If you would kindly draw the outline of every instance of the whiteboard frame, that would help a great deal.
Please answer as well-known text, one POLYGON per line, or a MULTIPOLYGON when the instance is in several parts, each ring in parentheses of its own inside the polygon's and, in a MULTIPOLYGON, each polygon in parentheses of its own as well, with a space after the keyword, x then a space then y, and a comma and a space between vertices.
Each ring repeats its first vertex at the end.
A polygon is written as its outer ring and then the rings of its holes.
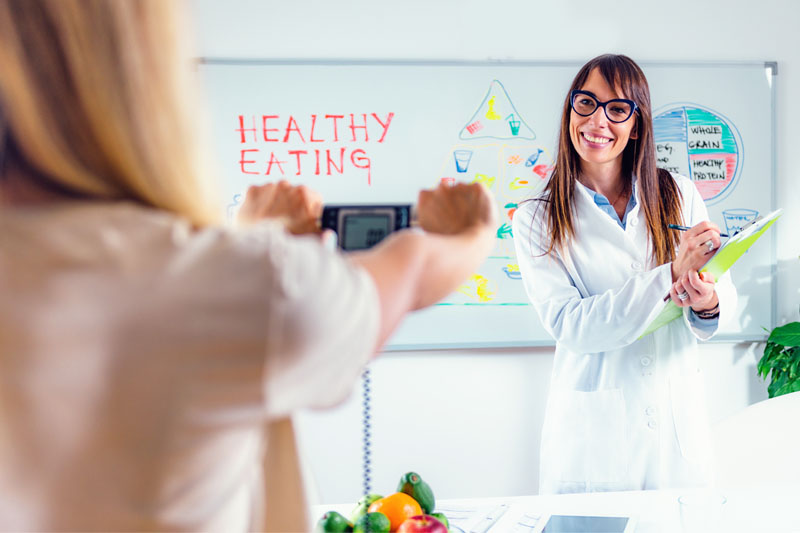
MULTIPOLYGON (((518 60, 489 58, 485 60, 428 59, 299 58, 244 58, 203 56, 194 58, 196 68, 203 66, 416 66, 479 67, 573 67, 577 70, 584 64, 584 60, 518 60)), ((777 135, 776 120, 777 112, 776 93, 777 61, 717 61, 703 60, 695 61, 662 60, 658 61, 636 61, 642 67, 721 68, 739 67, 750 68, 763 68, 769 85, 770 103, 770 150, 771 168, 770 175, 771 185, 770 210, 775 210, 777 203, 777 162, 776 145, 777 135)), ((383 352, 418 351, 490 348, 514 348, 555 346, 555 341, 550 339, 538 341, 519 341, 499 342, 495 341, 455 343, 451 342, 436 343, 388 344, 383 348, 383 352)), ((717 335, 705 343, 765 342, 776 324, 777 310, 777 233, 773 230, 770 234, 770 303, 769 330, 762 335, 728 333, 717 335)))

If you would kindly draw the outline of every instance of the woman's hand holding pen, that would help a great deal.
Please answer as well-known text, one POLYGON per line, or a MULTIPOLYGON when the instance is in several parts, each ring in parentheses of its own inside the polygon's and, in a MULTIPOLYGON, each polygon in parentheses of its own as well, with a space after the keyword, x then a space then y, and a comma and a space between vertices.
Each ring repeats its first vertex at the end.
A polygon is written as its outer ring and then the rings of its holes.
POLYGON ((720 248, 720 231, 717 225, 709 221, 703 221, 682 233, 677 255, 671 266, 673 283, 677 282, 690 271, 698 271, 710 258, 716 249, 720 248))
POLYGON ((698 273, 699 269, 705 264, 720 246, 720 231, 717 225, 709 221, 704 221, 686 230, 682 235, 677 255, 671 266, 673 283, 669 295, 675 304, 681 307, 691 306, 697 313, 714 308, 718 303, 714 277, 709 273, 698 273))

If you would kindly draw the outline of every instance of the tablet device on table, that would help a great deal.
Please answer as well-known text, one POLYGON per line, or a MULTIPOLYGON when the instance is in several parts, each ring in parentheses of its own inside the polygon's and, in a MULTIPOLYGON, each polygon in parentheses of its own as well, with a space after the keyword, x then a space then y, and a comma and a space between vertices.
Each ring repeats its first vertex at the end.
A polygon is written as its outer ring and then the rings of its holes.
POLYGON ((544 515, 542 521, 543 525, 542 529, 537 529, 536 532, 547 533, 633 533, 635 524, 633 518, 624 516, 597 516, 575 515, 553 515, 544 515))

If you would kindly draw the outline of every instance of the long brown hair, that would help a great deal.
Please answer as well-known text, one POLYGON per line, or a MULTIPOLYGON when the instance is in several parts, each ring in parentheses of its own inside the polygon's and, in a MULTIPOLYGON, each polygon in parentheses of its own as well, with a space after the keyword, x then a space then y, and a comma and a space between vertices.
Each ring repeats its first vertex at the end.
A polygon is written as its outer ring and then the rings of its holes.
POLYGON ((551 176, 545 188, 544 203, 549 241, 546 253, 550 254, 557 250, 563 250, 568 239, 575 236, 574 210, 575 183, 580 173, 581 158, 573 146, 569 131, 571 110, 570 93, 582 87, 591 72, 596 69, 611 87, 621 91, 624 97, 632 100, 637 104, 638 122, 635 127, 638 134, 636 139, 630 138, 622 154, 622 167, 623 179, 629 179, 636 174, 640 193, 638 200, 645 215, 653 255, 658 265, 673 261, 680 238, 677 232, 668 232, 667 224, 682 224, 681 195, 674 180, 668 171, 656 167, 649 86, 643 72, 635 62, 627 56, 606 54, 596 57, 584 65, 576 75, 564 101, 559 137, 557 159, 551 176))
POLYGON ((221 221, 213 176, 198 137, 198 106, 188 38, 181 23, 185 16, 180 3, 166 0, 0 0, 0 106, 8 123, 8 156, 24 170, 25 180, 36 181, 69 196, 103 200, 128 200, 180 214, 199 226, 221 221))

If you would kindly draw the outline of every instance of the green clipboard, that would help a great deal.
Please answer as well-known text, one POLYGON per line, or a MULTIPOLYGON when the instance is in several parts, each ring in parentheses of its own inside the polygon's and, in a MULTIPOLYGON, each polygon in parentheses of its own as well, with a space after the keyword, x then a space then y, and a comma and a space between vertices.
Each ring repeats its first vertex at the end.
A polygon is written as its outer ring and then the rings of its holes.
MULTIPOLYGON (((715 281, 733 265, 766 231, 782 214, 782 208, 755 219, 746 225, 721 246, 718 250, 700 270, 700 272, 710 272, 714 277, 715 281)), ((639 338, 644 337, 672 321, 682 316, 683 309, 678 307, 671 299, 664 304, 663 309, 649 325, 645 331, 639 338)))

